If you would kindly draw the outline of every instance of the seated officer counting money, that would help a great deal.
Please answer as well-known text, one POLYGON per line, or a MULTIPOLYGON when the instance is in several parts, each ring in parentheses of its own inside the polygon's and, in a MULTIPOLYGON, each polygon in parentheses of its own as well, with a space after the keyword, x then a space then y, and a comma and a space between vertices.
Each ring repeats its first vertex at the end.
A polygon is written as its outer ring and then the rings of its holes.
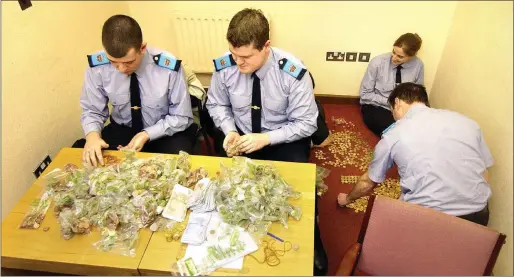
MULTIPOLYGON (((302 162, 308 162, 312 135, 316 131, 318 111, 314 98, 312 81, 302 63, 292 55, 282 50, 270 46, 268 21, 260 10, 244 9, 236 14, 230 21, 227 36, 230 52, 214 61, 216 71, 212 77, 206 105, 215 125, 223 131, 226 136, 223 142, 223 147, 229 156, 244 154, 251 158, 257 159, 302 162)), ((313 275, 327 275, 328 262, 317 223, 315 220, 314 260, 313 275)))
POLYGON ((187 91, 187 87, 181 62, 170 53, 149 47, 143 42, 141 28, 133 18, 123 15, 116 15, 109 18, 104 24, 102 31, 102 43, 105 51, 88 56, 89 64, 85 74, 85 80, 80 99, 82 110, 81 123, 86 138, 79 140, 72 147, 84 147, 83 161, 94 165, 103 164, 102 149, 125 149, 139 151, 176 154, 181 150, 192 153, 198 126, 193 121, 190 96, 187 91), (112 103, 112 111, 109 125, 103 127, 109 115, 108 102, 112 103))
POLYGON ((280 49, 270 46, 268 21, 260 10, 244 9, 236 14, 230 22, 227 34, 230 52, 214 61, 216 71, 213 75, 208 93, 207 108, 216 126, 222 130, 225 135, 223 147, 229 156, 242 155, 257 159, 299 162, 307 162, 309 158, 311 135, 316 131, 318 111, 314 100, 313 85, 306 69, 300 61, 292 55, 280 49))

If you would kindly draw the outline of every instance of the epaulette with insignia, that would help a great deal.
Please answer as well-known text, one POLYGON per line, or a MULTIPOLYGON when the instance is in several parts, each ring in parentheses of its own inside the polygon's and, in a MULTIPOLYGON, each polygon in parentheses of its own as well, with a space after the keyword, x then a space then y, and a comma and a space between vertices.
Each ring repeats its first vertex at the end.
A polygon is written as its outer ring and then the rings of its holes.
POLYGON ((279 68, 283 71, 287 73, 292 76, 298 80, 301 80, 304 75, 307 71, 306 69, 301 66, 294 63, 285 58, 279 60, 279 68))
POLYGON ((181 64, 181 60, 178 60, 174 58, 167 56, 163 54, 157 54, 159 55, 154 55, 153 58, 154 62, 159 66, 175 71, 179 71, 181 64))
POLYGON ((395 126, 396 122, 393 123, 389 126, 382 132, 382 136, 387 132, 393 127, 395 126))
POLYGON ((216 72, 217 72, 223 69, 236 65, 236 63, 233 58, 232 55, 227 55, 213 60, 216 72))
POLYGON ((107 57, 104 51, 102 51, 100 52, 95 54, 89 55, 87 55, 88 61, 90 67, 95 67, 100 65, 109 64, 110 62, 110 61, 107 57))

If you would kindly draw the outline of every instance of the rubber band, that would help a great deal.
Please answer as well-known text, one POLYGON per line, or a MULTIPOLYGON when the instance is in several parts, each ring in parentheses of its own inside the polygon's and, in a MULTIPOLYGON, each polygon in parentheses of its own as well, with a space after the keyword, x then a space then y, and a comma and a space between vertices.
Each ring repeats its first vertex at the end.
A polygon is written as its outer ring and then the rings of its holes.
POLYGON ((256 260, 258 263, 262 264, 266 263, 270 266, 278 266, 280 263, 280 257, 284 256, 285 254, 286 253, 293 249, 293 245, 290 241, 285 241, 283 244, 283 249, 275 249, 274 245, 275 241, 273 241, 270 243, 267 241, 263 241, 262 243, 264 246, 264 259, 260 262, 256 257, 251 254, 247 255, 249 256, 256 260))

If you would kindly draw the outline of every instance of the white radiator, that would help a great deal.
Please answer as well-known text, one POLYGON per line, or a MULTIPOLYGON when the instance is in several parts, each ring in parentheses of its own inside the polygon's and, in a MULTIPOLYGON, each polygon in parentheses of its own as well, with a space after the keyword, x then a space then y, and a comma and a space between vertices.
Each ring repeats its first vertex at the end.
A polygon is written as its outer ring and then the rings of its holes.
POLYGON ((226 39, 226 34, 228 27, 231 18, 222 16, 198 15, 181 15, 177 14, 172 17, 174 43, 174 50, 178 58, 182 60, 196 73, 212 73, 214 70, 213 59, 217 58, 228 50, 228 43, 226 39))

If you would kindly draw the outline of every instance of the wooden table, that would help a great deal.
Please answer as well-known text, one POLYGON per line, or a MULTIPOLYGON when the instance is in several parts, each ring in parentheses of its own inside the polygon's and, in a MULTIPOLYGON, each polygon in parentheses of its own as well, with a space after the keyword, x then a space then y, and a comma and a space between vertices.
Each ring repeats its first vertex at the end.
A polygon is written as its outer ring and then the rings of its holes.
MULTIPOLYGON (((144 229, 139 232, 139 238, 135 257, 130 257, 97 250, 92 244, 101 239, 100 232, 95 230, 86 235, 76 235, 69 240, 62 239, 59 225, 53 211, 53 203, 49 208, 39 229, 17 229, 32 201, 39 198, 44 186, 43 180, 40 176, 24 195, 2 223, 2 267, 69 274, 86 275, 139 275, 137 269, 152 234, 148 229, 144 229), (42 231, 46 227, 50 227, 47 232, 42 231)), ((55 168, 61 168, 66 164, 70 162, 80 166, 82 149, 63 148, 41 176, 45 175, 55 168)), ((115 155, 120 152, 115 151, 109 154, 115 155)))
MULTIPOLYGON (((2 267, 69 274, 92 275, 170 275, 171 266, 175 261, 181 249, 181 244, 177 242, 166 242, 163 232, 151 233, 147 228, 140 231, 135 258, 96 250, 92 244, 100 239, 100 233, 96 230, 87 235, 75 235, 71 240, 65 240, 61 237, 60 228, 51 205, 39 229, 33 230, 18 228, 31 202, 39 197, 45 185, 40 177, 28 190, 2 223, 2 267), (42 231, 46 227, 50 227, 47 232, 42 231)), ((289 228, 285 229, 280 223, 273 223, 268 231, 299 246, 299 250, 287 252, 282 258, 279 266, 273 267, 258 263, 250 257, 246 256, 242 272, 220 269, 211 275, 312 275, 314 248, 314 228, 315 164, 273 162, 286 181, 303 193, 303 197, 290 203, 301 206, 303 214, 300 222, 293 219, 288 220, 289 228)), ((42 175, 43 176, 55 168, 61 168, 68 163, 81 164, 80 160, 82 149, 63 148, 42 175)), ((220 161, 230 164, 230 159, 217 157, 191 156, 192 169, 202 166, 208 170, 211 177, 219 170, 220 161)), ((156 155, 149 153, 138 153, 136 157, 147 158, 156 155)), ((258 259, 263 260, 262 247, 254 254, 258 259)), ((120 151, 104 151, 109 154, 122 157, 120 151)), ((276 246, 283 245, 277 241, 276 246)))
MULTIPOLYGON (((269 227, 269 232, 285 240, 299 245, 299 251, 292 250, 280 257, 280 265, 272 267, 266 264, 260 264, 249 256, 245 257, 242 271, 219 269, 209 275, 257 275, 261 276, 268 275, 313 276, 314 239, 315 201, 315 184, 316 168, 314 164, 306 164, 282 162, 273 162, 285 180, 297 190, 303 193, 302 198, 289 202, 301 207, 303 212, 301 220, 297 221, 291 218, 288 221, 288 230, 276 221, 269 227)), ((170 275, 172 264, 181 258, 181 242, 167 242, 163 232, 158 232, 153 234, 139 267, 140 275, 170 275)), ((209 171, 209 175, 213 176, 218 171, 220 162, 231 164, 231 160, 226 158, 199 156, 191 156, 192 169, 202 166, 209 171)), ((254 255, 261 262, 264 258, 262 247, 254 255)), ((273 244, 278 250, 283 244, 277 241, 273 244)), ((271 242, 274 238, 266 237, 265 239, 271 242)))

